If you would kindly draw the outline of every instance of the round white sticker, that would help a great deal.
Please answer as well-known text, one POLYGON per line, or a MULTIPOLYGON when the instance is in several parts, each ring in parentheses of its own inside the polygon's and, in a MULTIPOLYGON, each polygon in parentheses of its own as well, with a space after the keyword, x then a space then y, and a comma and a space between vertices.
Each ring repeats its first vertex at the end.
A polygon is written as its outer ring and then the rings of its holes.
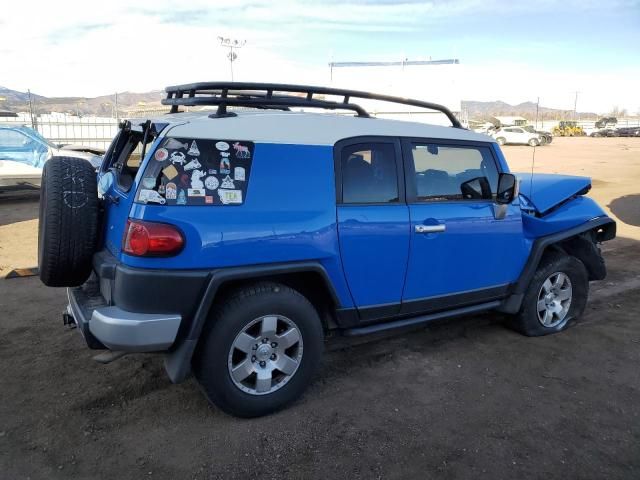
POLYGON ((215 144, 216 149, 220 151, 225 151, 229 149, 230 148, 228 143, 221 141, 220 141, 215 144))
POLYGON ((163 161, 167 159, 169 154, 168 155, 168 150, 164 148, 159 148, 155 153, 154 158, 158 161, 163 161))
POLYGON ((205 183, 205 187, 209 190, 214 190, 218 188, 219 184, 219 182, 217 178, 213 176, 208 176, 205 180, 204 185, 205 183))

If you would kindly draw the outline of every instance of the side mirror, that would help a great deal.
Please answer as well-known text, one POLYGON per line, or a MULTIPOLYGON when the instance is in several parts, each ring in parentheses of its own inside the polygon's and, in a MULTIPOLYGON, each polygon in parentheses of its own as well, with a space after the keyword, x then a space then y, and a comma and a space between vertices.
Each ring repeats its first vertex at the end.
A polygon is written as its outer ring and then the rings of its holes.
POLYGON ((499 176, 497 193, 496 198, 496 203, 501 204, 509 204, 517 197, 518 193, 518 181, 516 176, 512 174, 508 173, 501 173, 499 176))

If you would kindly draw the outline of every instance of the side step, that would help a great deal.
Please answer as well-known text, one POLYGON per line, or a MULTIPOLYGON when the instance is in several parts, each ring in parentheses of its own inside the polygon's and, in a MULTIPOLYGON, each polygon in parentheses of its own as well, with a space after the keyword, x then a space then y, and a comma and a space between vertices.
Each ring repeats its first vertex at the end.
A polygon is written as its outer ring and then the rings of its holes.
POLYGON ((368 326, 351 328, 343 330, 343 335, 348 336, 359 336, 417 325, 421 324, 425 324, 435 320, 462 316, 494 309, 501 305, 503 301, 492 301, 476 305, 435 313, 376 324, 368 326))

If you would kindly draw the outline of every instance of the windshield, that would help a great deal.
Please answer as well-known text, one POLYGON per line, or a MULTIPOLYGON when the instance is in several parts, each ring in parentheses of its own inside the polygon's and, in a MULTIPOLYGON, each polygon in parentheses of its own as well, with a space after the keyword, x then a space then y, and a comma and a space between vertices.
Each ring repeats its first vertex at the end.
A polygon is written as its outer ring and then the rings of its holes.
POLYGON ((523 126, 522 128, 526 131, 531 133, 535 133, 536 132, 534 128, 531 126, 523 126))
POLYGON ((29 129, 29 134, 36 138, 40 141, 47 145, 48 147, 53 148, 58 148, 58 145, 55 144, 50 141, 41 135, 38 131, 31 129, 29 129))

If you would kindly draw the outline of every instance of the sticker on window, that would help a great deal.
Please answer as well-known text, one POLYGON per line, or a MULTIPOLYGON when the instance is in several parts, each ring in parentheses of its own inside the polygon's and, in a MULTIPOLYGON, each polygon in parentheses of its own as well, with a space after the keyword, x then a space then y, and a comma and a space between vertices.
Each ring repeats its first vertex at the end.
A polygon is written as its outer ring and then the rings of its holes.
POLYGON ((163 139, 153 155, 154 161, 147 163, 137 195, 137 202, 141 203, 170 206, 179 205, 201 205, 214 206, 243 204, 246 198, 255 144, 246 140, 177 138, 172 137, 163 139))

